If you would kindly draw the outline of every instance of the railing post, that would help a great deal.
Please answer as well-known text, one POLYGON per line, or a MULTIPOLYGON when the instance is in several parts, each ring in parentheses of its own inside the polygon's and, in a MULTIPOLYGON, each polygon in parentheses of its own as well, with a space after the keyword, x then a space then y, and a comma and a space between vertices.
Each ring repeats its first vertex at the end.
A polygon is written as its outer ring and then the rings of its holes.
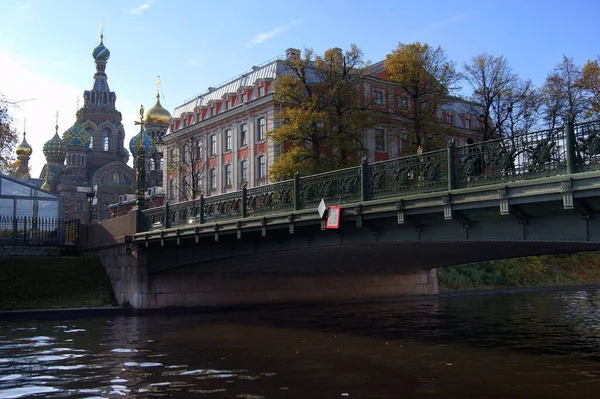
POLYGON ((205 220, 205 201, 203 193, 200 197, 200 224, 203 224, 205 220))
POLYGON ((452 190, 456 188, 456 175, 455 152, 455 143, 453 139, 448 142, 447 151, 447 170, 448 186, 448 190, 452 190))
POLYGON ((367 158, 363 156, 360 166, 361 191, 361 201, 366 201, 369 199, 368 184, 368 165, 367 158))
POLYGON ((169 212, 170 214, 169 207, 169 201, 166 201, 164 207, 164 220, 163 222, 164 228, 169 228, 170 226, 170 217, 169 212))
POLYGON ((297 171, 294 177, 294 210, 298 210, 301 209, 300 194, 300 189, 301 181, 299 173, 297 171))
POLYGON ((574 126, 572 120, 564 125, 565 132, 566 150, 566 165, 568 174, 572 174, 577 173, 576 155, 575 146, 576 140, 574 130, 574 126))
POLYGON ((242 187, 242 195, 241 202, 242 218, 246 218, 247 216, 247 188, 245 182, 242 187))

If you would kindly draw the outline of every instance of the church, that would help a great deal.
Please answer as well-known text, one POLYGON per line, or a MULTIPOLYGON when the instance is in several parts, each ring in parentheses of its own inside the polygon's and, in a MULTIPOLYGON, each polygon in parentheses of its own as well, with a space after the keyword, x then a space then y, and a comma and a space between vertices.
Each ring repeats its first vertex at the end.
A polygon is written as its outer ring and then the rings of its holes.
MULTIPOLYGON (((106 70, 107 63, 110 57, 110 52, 104 44, 101 33, 99 45, 93 49, 92 54, 96 67, 91 90, 85 90, 83 94, 83 106, 77 110, 75 123, 60 135, 56 125, 54 136, 42 146, 46 162, 39 177, 44 180, 40 188, 51 193, 59 194, 62 200, 64 209, 64 218, 79 218, 85 221, 102 220, 109 217, 108 205, 118 203, 124 198, 132 195, 136 189, 136 173, 128 163, 131 154, 125 147, 125 134, 121 114, 116 107, 116 93, 110 90, 106 70)), ((169 112, 162 107, 157 94, 157 103, 144 114, 143 122, 152 140, 159 140, 166 132, 170 118, 169 112)), ((145 187, 162 187, 162 155, 154 150, 146 155, 145 174, 145 187)), ((32 150, 25 151, 19 146, 20 158, 25 164, 32 150)), ((147 135, 146 131, 142 128, 140 134, 147 135)), ((130 148, 137 135, 131 141, 130 148)))

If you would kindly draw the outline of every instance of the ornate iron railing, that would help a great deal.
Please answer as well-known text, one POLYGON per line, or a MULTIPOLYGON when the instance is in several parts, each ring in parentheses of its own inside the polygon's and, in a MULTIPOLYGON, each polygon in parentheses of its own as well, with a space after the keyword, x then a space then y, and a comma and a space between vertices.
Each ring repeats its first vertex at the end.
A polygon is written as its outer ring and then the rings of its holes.
POLYGON ((299 205, 303 208, 312 208, 316 209, 322 198, 328 204, 333 205, 343 203, 357 202, 361 200, 361 167, 354 167, 303 177, 300 178, 299 190, 299 205))
POLYGON ((566 152, 565 129, 560 129, 552 129, 512 136, 473 144, 461 147, 455 149, 455 160, 458 187, 465 187, 490 184, 505 181, 523 180, 566 173, 566 152))
POLYGON ((596 121, 579 124, 574 126, 575 146, 576 155, 578 170, 580 172, 600 169, 600 121, 596 121))
POLYGON ((45 246, 71 246, 78 245, 80 240, 80 223, 79 219, 65 219, 49 218, 27 217, 0 217, 0 245, 22 245, 45 246))
POLYGON ((444 150, 440 150, 417 155, 409 156, 389 161, 384 161, 375 163, 368 166, 369 184, 369 194, 372 199, 376 199, 419 192, 425 192, 441 190, 447 187, 448 171, 448 166, 447 157, 448 151, 444 150))
POLYGON ((295 179, 238 191, 151 209, 142 211, 149 228, 163 228, 189 223, 202 223, 222 218, 241 218, 270 213, 283 213, 301 209, 316 209, 322 198, 329 205, 359 202, 390 197, 476 186, 587 171, 600 169, 600 122, 596 121, 533 132, 457 147, 450 143, 448 149, 428 152, 370 164, 364 161, 358 166, 315 175, 301 177, 297 175, 295 179))

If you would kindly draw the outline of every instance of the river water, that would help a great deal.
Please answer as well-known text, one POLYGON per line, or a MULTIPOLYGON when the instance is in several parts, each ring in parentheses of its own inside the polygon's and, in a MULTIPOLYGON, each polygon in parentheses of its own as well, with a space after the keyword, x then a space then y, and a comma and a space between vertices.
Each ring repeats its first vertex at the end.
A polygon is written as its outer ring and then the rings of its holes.
POLYGON ((414 301, 398 300, 276 307, 182 315, 159 315, 128 317, 101 317, 47 321, 0 322, 0 398, 48 397, 57 398, 272 398, 600 398, 600 289, 459 297, 414 301))

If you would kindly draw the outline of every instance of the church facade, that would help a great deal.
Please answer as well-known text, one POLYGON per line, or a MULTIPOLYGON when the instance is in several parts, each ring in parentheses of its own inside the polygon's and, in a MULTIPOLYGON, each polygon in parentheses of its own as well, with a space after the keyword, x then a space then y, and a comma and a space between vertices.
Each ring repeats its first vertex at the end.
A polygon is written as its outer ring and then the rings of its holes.
MULTIPOLYGON (((39 177, 45 180, 41 188, 49 192, 61 194, 64 207, 64 216, 70 218, 79 218, 86 221, 101 220, 110 217, 109 205, 120 202, 124 195, 133 194, 136 189, 136 175, 134 169, 128 165, 130 154, 125 147, 125 134, 121 114, 116 107, 116 94, 109 88, 106 70, 107 63, 110 57, 110 52, 103 42, 103 35, 100 35, 100 43, 92 52, 96 67, 92 88, 83 92, 83 106, 77 110, 75 123, 60 135, 56 125, 54 136, 42 146, 46 162, 39 177)), ((145 187, 162 186, 161 162, 157 154, 149 154, 146 164, 145 187)), ((166 131, 166 123, 162 124, 165 111, 157 100, 157 105, 148 110, 145 119, 152 120, 153 136, 159 136, 166 131), (157 124, 153 113, 158 113, 160 117, 157 124)))

